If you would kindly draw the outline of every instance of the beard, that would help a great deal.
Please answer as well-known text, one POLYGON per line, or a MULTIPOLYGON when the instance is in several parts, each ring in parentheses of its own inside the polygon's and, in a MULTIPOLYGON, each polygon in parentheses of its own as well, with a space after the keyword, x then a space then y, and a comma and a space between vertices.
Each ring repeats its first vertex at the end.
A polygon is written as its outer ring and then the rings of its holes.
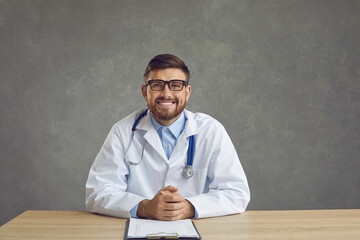
POLYGON ((155 119, 165 121, 169 121, 178 118, 186 107, 186 102, 180 105, 178 99, 167 99, 163 98, 159 97, 161 98, 157 98, 154 103, 150 104, 148 102, 148 107, 150 110, 155 119), (170 109, 161 109, 158 107, 156 102, 159 100, 170 100, 175 101, 176 108, 174 110, 170 109))

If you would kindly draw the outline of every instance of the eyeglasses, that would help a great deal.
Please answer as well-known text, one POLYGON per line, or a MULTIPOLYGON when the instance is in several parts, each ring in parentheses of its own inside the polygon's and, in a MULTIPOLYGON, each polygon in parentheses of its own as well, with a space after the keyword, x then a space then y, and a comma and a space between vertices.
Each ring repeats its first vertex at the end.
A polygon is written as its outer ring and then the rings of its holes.
POLYGON ((154 91, 162 91, 165 87, 166 84, 168 84, 168 87, 173 91, 181 91, 185 85, 186 86, 187 86, 187 82, 183 80, 174 80, 166 81, 158 79, 153 79, 155 80, 149 80, 146 84, 146 86, 150 85, 150 88, 154 91))

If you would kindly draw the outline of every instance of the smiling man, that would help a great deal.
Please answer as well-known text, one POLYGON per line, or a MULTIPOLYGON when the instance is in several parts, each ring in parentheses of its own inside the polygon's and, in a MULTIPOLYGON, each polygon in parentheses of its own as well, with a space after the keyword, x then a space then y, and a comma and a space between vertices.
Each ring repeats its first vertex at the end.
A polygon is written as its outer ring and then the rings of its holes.
POLYGON ((244 212, 250 200, 250 193, 246 177, 234 147, 223 126, 213 118, 203 113, 193 113, 185 109, 191 93, 190 74, 188 68, 180 58, 169 54, 163 54, 154 57, 149 63, 144 74, 144 83, 141 87, 141 91, 148 108, 136 111, 115 124, 108 135, 90 170, 86 186, 86 206, 89 211, 114 216, 127 218, 132 217, 147 218, 161 220, 176 220, 188 218, 204 218, 244 212))

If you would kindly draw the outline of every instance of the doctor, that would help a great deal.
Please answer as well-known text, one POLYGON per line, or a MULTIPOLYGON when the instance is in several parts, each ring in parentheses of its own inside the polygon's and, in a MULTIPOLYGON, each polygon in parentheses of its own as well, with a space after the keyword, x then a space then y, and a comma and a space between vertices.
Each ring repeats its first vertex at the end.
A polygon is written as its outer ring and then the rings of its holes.
POLYGON ((123 218, 136 217, 163 220, 176 220, 188 218, 202 218, 232 214, 244 212, 250 200, 250 193, 246 177, 234 147, 225 129, 218 121, 203 113, 193 113, 184 109, 191 93, 191 87, 189 83, 189 70, 182 60, 174 55, 163 54, 154 57, 149 63, 144 74, 144 83, 141 87, 142 95, 147 104, 148 110, 144 109, 136 111, 115 124, 108 135, 90 170, 86 185, 86 206, 89 211, 123 218))

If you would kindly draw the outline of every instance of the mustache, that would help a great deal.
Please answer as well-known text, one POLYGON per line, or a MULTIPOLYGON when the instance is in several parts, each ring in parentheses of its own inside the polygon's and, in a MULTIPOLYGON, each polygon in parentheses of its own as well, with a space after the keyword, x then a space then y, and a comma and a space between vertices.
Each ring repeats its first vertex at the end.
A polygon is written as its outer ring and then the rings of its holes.
POLYGON ((160 101, 158 100, 162 101, 160 100, 167 101, 173 101, 177 103, 178 103, 178 99, 174 98, 167 98, 163 97, 159 97, 154 100, 156 101, 160 101))

